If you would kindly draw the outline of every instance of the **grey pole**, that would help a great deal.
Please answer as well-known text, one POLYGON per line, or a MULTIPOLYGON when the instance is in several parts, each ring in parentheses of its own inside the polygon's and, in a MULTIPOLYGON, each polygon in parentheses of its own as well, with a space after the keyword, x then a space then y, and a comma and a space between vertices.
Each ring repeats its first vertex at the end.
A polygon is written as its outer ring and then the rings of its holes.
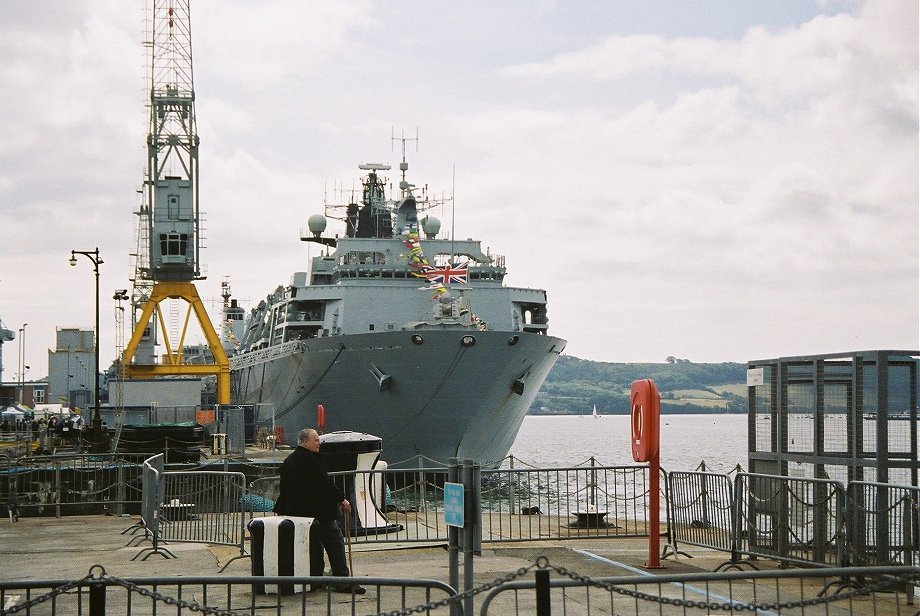
MULTIPOLYGON (((473 459, 464 459, 463 480, 465 494, 464 537, 463 545, 464 557, 464 592, 472 591, 474 584, 474 576, 473 559, 475 547, 474 525, 478 523, 474 518, 476 512, 475 501, 477 491, 474 482, 475 476, 473 459)), ((470 594, 466 599, 464 605, 464 616, 473 616, 473 598, 470 594)))
MULTIPOLYGON (((459 529, 454 526, 448 526, 449 585, 456 591, 459 592, 459 529)), ((448 459, 448 468, 447 481, 453 483, 459 483, 460 476, 458 461, 457 457, 448 459)), ((451 614, 454 616, 459 616, 461 609, 460 603, 451 603, 451 614)))

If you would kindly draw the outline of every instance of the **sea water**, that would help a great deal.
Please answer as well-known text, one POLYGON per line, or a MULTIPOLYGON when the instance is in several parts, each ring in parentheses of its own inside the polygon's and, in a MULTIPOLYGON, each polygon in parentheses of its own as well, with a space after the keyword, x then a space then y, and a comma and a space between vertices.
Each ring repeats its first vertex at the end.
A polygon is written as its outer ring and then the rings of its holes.
MULTIPOLYGON (((539 467, 568 467, 584 464, 594 457, 596 465, 615 466, 636 464, 632 458, 630 439, 630 415, 566 415, 562 416, 526 416, 510 453, 515 459, 516 468, 528 465, 539 467)), ((744 414, 694 414, 690 415, 662 415, 660 425, 660 465, 668 471, 695 471, 704 462, 707 471, 724 473, 732 470, 739 464, 747 470, 748 432, 748 416, 744 414)))

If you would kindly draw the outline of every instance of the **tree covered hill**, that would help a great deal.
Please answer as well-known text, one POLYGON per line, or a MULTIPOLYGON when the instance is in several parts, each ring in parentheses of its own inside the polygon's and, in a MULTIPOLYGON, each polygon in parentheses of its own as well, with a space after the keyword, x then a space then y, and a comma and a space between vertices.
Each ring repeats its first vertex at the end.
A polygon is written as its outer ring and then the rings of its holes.
POLYGON ((598 362, 562 355, 550 372, 530 410, 529 414, 590 414, 595 406, 599 414, 628 414, 630 410, 630 387, 633 380, 649 378, 655 381, 662 398, 662 413, 716 413, 720 412, 743 413, 747 411, 746 365, 739 363, 693 363, 688 360, 669 357, 666 363, 620 363, 598 362))

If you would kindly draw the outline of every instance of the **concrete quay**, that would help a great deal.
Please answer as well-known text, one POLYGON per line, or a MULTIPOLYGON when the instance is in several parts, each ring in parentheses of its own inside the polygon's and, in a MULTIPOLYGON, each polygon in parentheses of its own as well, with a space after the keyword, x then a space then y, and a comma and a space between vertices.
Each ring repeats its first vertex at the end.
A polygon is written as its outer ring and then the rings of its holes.
MULTIPOLYGON (((177 559, 167 559, 155 554, 144 560, 131 560, 149 541, 135 547, 125 546, 133 536, 120 534, 139 520, 136 516, 85 515, 60 517, 25 517, 16 522, 0 519, 0 569, 5 580, 24 580, 78 578, 84 576, 93 565, 102 565, 109 574, 124 578, 181 575, 217 575, 221 567, 240 552, 236 547, 193 543, 161 543, 176 555, 177 559)), ((617 538, 613 539, 580 539, 563 541, 491 542, 483 545, 482 556, 473 557, 477 583, 484 583, 531 564, 540 556, 546 556, 552 563, 583 575, 596 576, 631 575, 648 560, 647 538, 617 538), (603 560, 592 558, 581 551, 599 555, 603 560)), ((351 547, 355 576, 448 580, 448 552, 444 544, 421 546, 415 543, 356 544, 351 547)), ((665 569, 656 571, 672 573, 708 571, 726 560, 727 554, 707 549, 689 547, 694 559, 664 560, 665 569)), ((235 560, 224 572, 230 575, 250 575, 250 559, 235 560)))
MULTIPOLYGON (((250 576, 251 559, 235 559, 221 575, 219 569, 240 553, 237 548, 195 543, 170 543, 166 547, 178 557, 170 560, 155 553, 146 560, 132 560, 149 542, 137 547, 126 547, 131 536, 120 533, 137 521, 137 517, 91 515, 56 518, 21 518, 18 522, 0 521, 0 577, 6 582, 43 579, 70 580, 84 577, 94 565, 102 566, 107 574, 124 579, 167 576, 250 576)), ((482 555, 474 558, 474 587, 486 584, 530 565, 543 556, 550 564, 581 576, 596 578, 615 576, 669 576, 674 574, 710 572, 728 559, 726 553, 692 546, 680 547, 690 555, 663 560, 664 569, 647 570, 642 567, 648 560, 647 538, 607 538, 494 543, 483 544, 482 555)), ((431 579, 449 582, 448 553, 444 545, 391 544, 379 545, 352 545, 353 576, 375 578, 431 579)), ((570 589, 568 598, 556 592, 552 595, 553 614, 659 613, 659 604, 618 597, 616 601, 626 601, 627 612, 620 605, 615 609, 607 591, 600 590, 597 598, 582 602, 587 609, 573 609, 587 591, 570 589)), ((826 613, 839 614, 914 613, 916 607, 906 609, 904 595, 881 594, 832 606, 826 613)), ((520 593, 506 592, 501 601, 493 604, 490 614, 535 613, 535 598, 533 590, 520 593)), ((822 583, 806 579, 806 584, 815 586, 803 596, 799 580, 783 580, 793 598, 815 597, 822 583)), ((370 593, 357 599, 359 613, 376 613, 370 593)), ((339 613, 324 593, 311 593, 309 601, 322 607, 324 599, 330 607, 328 613, 339 613)), ((686 596, 686 589, 669 588, 665 583, 666 592, 697 601, 705 596, 686 596)), ((707 600, 721 603, 732 591, 715 592, 707 600)), ((336 595, 336 605, 351 604, 350 595, 336 595)), ((298 599, 284 598, 293 604, 290 611, 300 613, 298 599)), ((661 586, 649 586, 638 589, 650 593, 661 592, 661 586)), ((463 586, 463 560, 461 556, 459 585, 463 586)), ((532 570, 520 579, 531 581, 535 578, 532 570)), ((777 566, 769 561, 758 561, 762 567, 777 566)), ((482 594, 475 601, 477 614, 481 604, 482 594)), ((552 571, 551 579, 561 579, 560 573, 552 571)), ((146 613, 136 607, 131 613, 146 613)), ((450 613, 444 607, 436 613, 450 613)))

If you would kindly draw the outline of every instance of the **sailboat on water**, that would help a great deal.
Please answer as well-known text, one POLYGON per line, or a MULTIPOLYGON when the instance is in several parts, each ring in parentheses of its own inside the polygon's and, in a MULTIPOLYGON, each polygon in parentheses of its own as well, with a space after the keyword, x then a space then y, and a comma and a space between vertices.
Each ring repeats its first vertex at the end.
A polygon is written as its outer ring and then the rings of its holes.
POLYGON ((596 419, 602 417, 598 414, 597 410, 596 405, 593 405, 593 407, 592 416, 596 419))

